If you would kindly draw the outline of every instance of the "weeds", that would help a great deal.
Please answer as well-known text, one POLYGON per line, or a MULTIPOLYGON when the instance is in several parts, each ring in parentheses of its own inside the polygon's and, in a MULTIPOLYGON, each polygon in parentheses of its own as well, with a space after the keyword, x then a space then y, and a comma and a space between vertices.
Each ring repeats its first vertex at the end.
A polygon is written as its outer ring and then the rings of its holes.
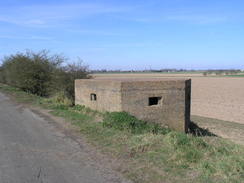
POLYGON ((132 116, 125 112, 110 112, 112 113, 107 112, 104 117, 103 124, 104 127, 114 128, 114 129, 131 132, 133 134, 142 134, 146 133, 161 134, 166 134, 170 132, 170 129, 164 128, 157 124, 149 123, 139 120, 133 116, 132 116))

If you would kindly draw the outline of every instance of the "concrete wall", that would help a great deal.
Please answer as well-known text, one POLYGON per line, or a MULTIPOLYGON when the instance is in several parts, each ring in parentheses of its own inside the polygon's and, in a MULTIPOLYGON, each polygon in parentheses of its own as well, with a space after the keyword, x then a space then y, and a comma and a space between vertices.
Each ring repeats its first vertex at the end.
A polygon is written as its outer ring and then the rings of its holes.
POLYGON ((167 126, 178 131, 187 131, 190 118, 190 107, 191 85, 191 81, 183 79, 181 80, 178 79, 174 80, 170 79, 158 80, 99 80, 94 79, 90 80, 75 80, 75 103, 77 104, 84 105, 93 109, 101 111, 125 111, 135 116, 139 119, 160 124, 163 126, 167 126), (161 97, 157 105, 149 105, 149 97, 161 97), (90 101, 90 93, 94 93, 98 96, 96 101, 90 101))
POLYGON ((188 122, 190 119, 190 94, 185 95, 191 91, 185 90, 187 85, 188 89, 190 86, 190 81, 182 80, 170 80, 168 81, 148 81, 128 82, 122 83, 122 110, 127 112, 133 115, 142 120, 159 123, 160 124, 165 125, 178 131, 187 131, 188 122), (161 99, 157 105, 153 105, 149 106, 149 97, 160 97, 161 99))
POLYGON ((120 111, 122 110, 121 105, 121 83, 119 82, 107 81, 102 81, 91 79, 81 79, 79 80, 75 80, 75 104, 84 105, 92 109, 100 111, 108 111, 112 112, 113 111, 120 111), (90 99, 92 93, 96 94, 97 99, 96 100, 96 101, 90 99))

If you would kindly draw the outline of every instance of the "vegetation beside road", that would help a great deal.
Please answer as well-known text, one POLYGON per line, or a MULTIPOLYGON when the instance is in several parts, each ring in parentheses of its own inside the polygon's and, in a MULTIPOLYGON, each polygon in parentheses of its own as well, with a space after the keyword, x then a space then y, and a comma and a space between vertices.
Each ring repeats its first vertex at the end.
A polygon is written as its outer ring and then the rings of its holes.
POLYGON ((0 82, 19 88, 24 91, 30 93, 40 96, 54 96, 58 97, 61 95, 63 95, 69 99, 73 104, 74 98, 74 79, 80 79, 89 78, 88 72, 86 66, 82 65, 81 61, 74 63, 70 63, 64 56, 56 54, 50 54, 48 51, 44 50, 39 52, 26 51, 25 53, 18 53, 5 57, 2 61, 2 65, 0 65, 0 82))
POLYGON ((89 142, 98 147, 102 152, 121 162, 117 170, 121 172, 135 182, 146 183, 177 182, 240 182, 244 182, 244 147, 215 136, 210 133, 201 133, 208 131, 196 127, 198 133, 186 134, 177 132, 141 121, 125 113, 101 113, 82 106, 70 106, 68 102, 61 96, 57 97, 46 98, 24 92, 21 90, 4 84, 0 84, 0 91, 7 93, 12 96, 18 101, 45 108, 50 109, 52 114, 63 117, 74 125, 78 127, 81 133, 87 138, 89 142))

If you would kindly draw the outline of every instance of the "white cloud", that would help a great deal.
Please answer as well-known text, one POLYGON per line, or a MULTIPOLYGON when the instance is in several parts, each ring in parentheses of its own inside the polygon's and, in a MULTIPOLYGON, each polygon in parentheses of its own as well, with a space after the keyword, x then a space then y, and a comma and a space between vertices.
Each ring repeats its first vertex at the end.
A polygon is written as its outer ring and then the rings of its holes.
POLYGON ((221 23, 226 22, 230 20, 230 17, 226 16, 210 14, 193 14, 181 13, 183 14, 177 13, 162 13, 162 14, 149 17, 144 17, 142 16, 138 18, 139 17, 133 17, 129 18, 127 17, 125 18, 121 17, 121 19, 129 21, 132 21, 142 23, 162 23, 167 21, 168 22, 180 22, 198 24, 210 24, 221 23))
POLYGON ((0 39, 13 39, 17 40, 15 39, 26 40, 53 40, 55 39, 51 37, 39 36, 18 36, 4 35, 0 35, 0 39))
POLYGON ((2 22, 26 26, 51 26, 54 24, 62 24, 62 21, 67 21, 72 19, 81 18, 86 18, 92 16, 103 14, 116 13, 120 13, 131 9, 127 7, 116 7, 99 4, 91 3, 80 3, 78 4, 73 4, 51 5, 39 5, 29 6, 7 7, 0 7, 0 21, 2 22))
POLYGON ((83 29, 67 29, 64 31, 67 31, 71 33, 79 34, 84 35, 91 35, 106 36, 130 36, 131 34, 119 32, 114 31, 100 30, 83 29))
POLYGON ((175 21, 179 21, 193 23, 202 24, 206 24, 221 23, 225 22, 229 19, 225 16, 209 15, 205 15, 193 14, 189 15, 185 14, 186 15, 182 14, 183 15, 170 15, 165 17, 166 20, 175 21))
POLYGON ((57 4, 24 6, 6 7, 0 7, 0 22, 2 22, 19 25, 20 26, 45 27, 56 27, 60 25, 68 25, 70 21, 75 20, 86 19, 95 16, 99 16, 108 14, 112 14, 114 18, 116 18, 119 20, 124 20, 137 22, 144 23, 154 23, 168 21, 178 21, 197 24, 206 24, 221 23, 227 21, 229 17, 225 16, 221 14, 214 14, 213 12, 209 11, 199 13, 195 11, 190 13, 188 9, 173 9, 165 11, 163 10, 149 13, 151 10, 146 11, 146 7, 124 6, 114 6, 102 4, 94 3, 79 3, 77 4, 57 4))

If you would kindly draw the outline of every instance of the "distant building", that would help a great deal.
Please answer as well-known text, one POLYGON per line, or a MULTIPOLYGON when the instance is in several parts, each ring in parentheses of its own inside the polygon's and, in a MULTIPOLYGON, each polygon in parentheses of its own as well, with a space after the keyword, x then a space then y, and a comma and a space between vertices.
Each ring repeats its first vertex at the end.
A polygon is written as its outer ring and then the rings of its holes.
POLYGON ((160 124, 163 126, 167 126, 178 131, 182 131, 186 132, 188 129, 188 125, 190 121, 190 111, 191 89, 191 80, 179 79, 110 79, 106 80, 102 79, 80 79, 75 81, 75 104, 84 105, 92 109, 100 111, 124 111, 133 115, 139 119, 160 124))

